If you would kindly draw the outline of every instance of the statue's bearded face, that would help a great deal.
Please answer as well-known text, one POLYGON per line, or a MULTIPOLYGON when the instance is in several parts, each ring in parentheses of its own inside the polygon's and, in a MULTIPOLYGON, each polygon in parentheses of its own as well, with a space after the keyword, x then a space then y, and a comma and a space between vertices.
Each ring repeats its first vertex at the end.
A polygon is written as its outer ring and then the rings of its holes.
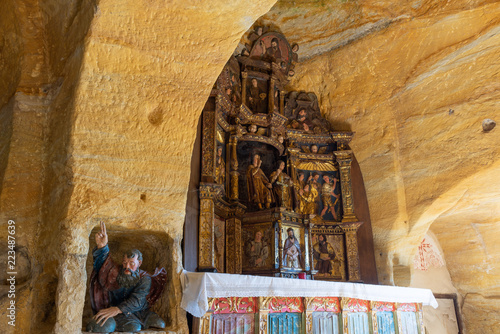
POLYGON ((117 277, 117 281, 120 287, 128 288, 135 287, 140 279, 139 270, 133 271, 129 270, 131 269, 122 268, 119 273, 117 277))
POLYGON ((138 260, 138 259, 137 255, 134 256, 129 258, 125 255, 124 255, 122 264, 124 269, 124 273, 130 275, 132 271, 137 271, 142 263, 142 261, 138 260))
POLYGON ((130 258, 125 255, 123 259, 122 265, 123 267, 117 277, 117 281, 120 287, 125 287, 127 288, 135 286, 138 282, 140 278, 139 273, 139 268, 142 262, 137 259, 137 255, 130 258))

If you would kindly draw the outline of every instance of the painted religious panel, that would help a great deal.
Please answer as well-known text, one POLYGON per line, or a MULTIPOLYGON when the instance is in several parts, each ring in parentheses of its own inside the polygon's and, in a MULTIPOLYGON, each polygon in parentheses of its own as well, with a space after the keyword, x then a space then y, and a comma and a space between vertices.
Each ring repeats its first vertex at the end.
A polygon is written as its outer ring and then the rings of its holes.
POLYGON ((282 248, 282 268, 286 269, 297 270, 303 270, 305 267, 305 248, 304 246, 305 242, 304 238, 304 234, 301 228, 284 224, 282 227, 282 237, 281 239, 283 243, 282 248))
POLYGON ((291 62, 292 58, 292 49, 289 44, 287 40, 279 33, 270 32, 264 34, 258 38, 253 47, 250 54, 250 57, 274 62, 278 64, 284 68, 288 67, 291 62))
POLYGON ((246 99, 245 103, 254 114, 262 114, 267 113, 268 109, 268 93, 269 89, 267 80, 265 80, 260 77, 248 75, 246 85, 247 89, 246 94, 246 99))
POLYGON ((342 207, 341 200, 341 192, 338 172, 333 163, 329 162, 313 163, 315 162, 303 162, 298 166, 304 168, 325 167, 333 170, 330 171, 315 171, 300 169, 297 170, 297 179, 295 183, 296 201, 297 212, 304 214, 315 215, 319 215, 323 220, 330 221, 341 221, 341 211, 342 207))
POLYGON ((346 275, 344 247, 344 238, 342 234, 336 234, 316 233, 312 232, 313 256, 313 267, 317 272, 314 277, 316 278, 346 281, 346 275))
POLYGON ((271 223, 263 223, 259 224, 247 225, 242 231, 243 249, 243 271, 255 271, 272 269, 274 262, 274 229, 271 223))

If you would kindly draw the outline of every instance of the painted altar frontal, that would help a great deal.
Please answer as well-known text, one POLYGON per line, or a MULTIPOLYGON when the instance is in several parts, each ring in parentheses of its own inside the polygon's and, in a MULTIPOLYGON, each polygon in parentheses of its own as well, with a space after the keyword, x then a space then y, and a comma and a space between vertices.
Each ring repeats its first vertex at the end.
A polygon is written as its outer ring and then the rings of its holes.
POLYGON ((382 334, 397 333, 419 334, 424 332, 422 306, 427 305, 437 308, 437 302, 430 290, 354 283, 315 281, 228 274, 183 272, 181 278, 184 292, 181 307, 197 317, 194 326, 194 333, 243 333, 275 334, 294 333, 330 333, 359 334, 378 333, 382 334))

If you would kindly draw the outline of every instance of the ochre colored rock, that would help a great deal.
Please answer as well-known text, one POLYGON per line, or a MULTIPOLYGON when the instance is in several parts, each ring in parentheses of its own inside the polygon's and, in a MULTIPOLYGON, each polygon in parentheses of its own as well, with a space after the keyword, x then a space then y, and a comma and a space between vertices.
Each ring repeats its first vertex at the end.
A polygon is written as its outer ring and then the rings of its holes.
MULTIPOLYGON (((128 238, 136 231, 145 239, 167 245, 172 280, 168 283, 168 295, 161 301, 170 332, 187 332, 184 312, 179 307, 181 292, 178 274, 182 266, 181 247, 192 152, 199 116, 215 80, 245 31, 262 15, 268 11, 275 1, 123 1, 109 0, 74 2, 5 0, 0 16, 0 228, 4 228, 9 218, 16 220, 16 243, 23 248, 32 271, 18 291, 18 331, 25 333, 80 333, 82 326, 93 229, 100 219, 107 222, 118 251, 120 233, 128 238)), ((379 277, 382 284, 409 284, 412 273, 411 264, 417 248, 429 227, 440 241, 452 283, 464 298, 464 316, 467 332, 485 333, 499 325, 498 279, 500 195, 499 129, 483 132, 482 123, 484 119, 500 120, 499 104, 500 4, 495 1, 413 1, 402 3, 391 1, 302 1, 280 1, 257 24, 270 25, 299 46, 299 62, 289 88, 316 92, 323 112, 337 129, 357 132, 351 145, 363 173, 370 209, 379 277)), ((6 234, 0 233, 0 244, 5 246, 6 234)), ((2 311, 7 300, 1 298, 2 311)))

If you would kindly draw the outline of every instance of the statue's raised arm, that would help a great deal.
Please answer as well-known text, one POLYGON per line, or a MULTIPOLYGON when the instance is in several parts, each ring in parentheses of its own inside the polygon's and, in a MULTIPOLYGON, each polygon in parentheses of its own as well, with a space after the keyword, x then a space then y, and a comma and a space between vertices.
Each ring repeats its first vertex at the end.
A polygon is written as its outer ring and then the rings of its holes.
POLYGON ((98 249, 100 249, 104 247, 108 244, 108 238, 106 230, 106 226, 105 226, 104 222, 100 222, 100 232, 96 233, 95 238, 98 249))

